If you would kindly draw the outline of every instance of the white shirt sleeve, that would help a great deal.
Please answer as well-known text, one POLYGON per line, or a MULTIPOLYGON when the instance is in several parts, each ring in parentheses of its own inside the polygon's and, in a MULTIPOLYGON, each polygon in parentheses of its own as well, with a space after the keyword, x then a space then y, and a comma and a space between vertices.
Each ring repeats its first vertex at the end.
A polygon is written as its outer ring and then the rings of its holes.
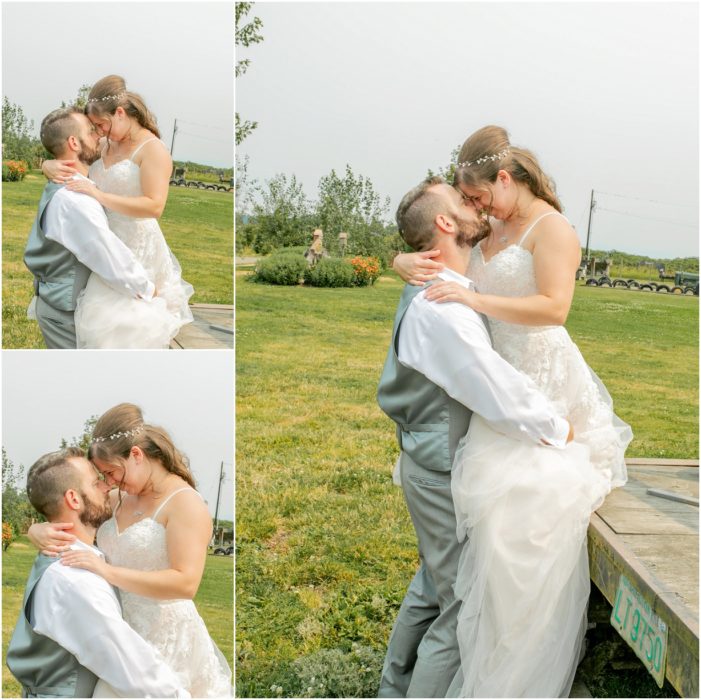
POLYGON ((487 420, 495 430, 516 438, 540 443, 544 441, 554 447, 565 448, 570 426, 565 419, 557 415, 552 404, 537 388, 534 382, 507 362, 493 349, 485 324, 475 311, 461 304, 428 302, 421 292, 412 302, 405 314, 399 335, 398 350, 399 361, 421 373, 444 390, 450 396, 487 420))
POLYGON ((124 621, 116 595, 109 584, 95 574, 86 571, 79 578, 50 571, 54 566, 63 566, 58 561, 47 570, 35 587, 32 610, 33 630, 53 640, 76 657, 80 663, 113 688, 120 697, 190 698, 190 694, 181 685, 175 673, 166 664, 161 655, 124 621))
POLYGON ((78 260, 104 280, 110 287, 128 296, 148 300, 153 299, 155 287, 148 277, 145 270, 125 244, 110 230, 105 212, 99 203, 90 196, 61 189, 54 196, 45 211, 43 229, 47 238, 62 245, 75 255, 78 260))

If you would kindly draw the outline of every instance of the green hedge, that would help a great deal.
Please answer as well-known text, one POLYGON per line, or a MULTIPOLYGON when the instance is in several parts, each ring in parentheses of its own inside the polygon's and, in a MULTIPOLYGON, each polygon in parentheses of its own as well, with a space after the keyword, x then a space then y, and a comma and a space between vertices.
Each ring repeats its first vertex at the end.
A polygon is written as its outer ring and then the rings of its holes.
POLYGON ((343 259, 337 258, 322 258, 315 266, 306 270, 304 277, 305 283, 311 286, 322 287, 350 287, 354 285, 355 281, 355 271, 353 265, 349 262, 343 259))

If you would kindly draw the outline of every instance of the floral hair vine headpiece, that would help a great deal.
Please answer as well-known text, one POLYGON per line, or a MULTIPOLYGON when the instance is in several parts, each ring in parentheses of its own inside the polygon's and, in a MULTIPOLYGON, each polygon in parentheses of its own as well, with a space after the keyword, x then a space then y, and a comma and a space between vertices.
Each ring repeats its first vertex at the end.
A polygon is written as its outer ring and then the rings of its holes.
POLYGON ((107 95, 103 97, 97 98, 91 98, 87 100, 87 103, 91 103, 102 102, 112 100, 117 100, 122 98, 126 96, 126 92, 125 91, 111 95, 107 95))
POLYGON ((97 437, 93 438, 92 442, 97 443, 120 438, 123 437, 133 437, 137 435, 143 431, 144 426, 143 424, 132 430, 128 431, 123 431, 117 432, 109 436, 103 437, 97 437))
POLYGON ((507 148, 495 154, 483 156, 473 161, 458 162, 457 165, 458 168, 463 167, 469 167, 473 165, 479 165, 485 162, 490 161, 496 161, 500 160, 508 154, 510 149, 507 148))

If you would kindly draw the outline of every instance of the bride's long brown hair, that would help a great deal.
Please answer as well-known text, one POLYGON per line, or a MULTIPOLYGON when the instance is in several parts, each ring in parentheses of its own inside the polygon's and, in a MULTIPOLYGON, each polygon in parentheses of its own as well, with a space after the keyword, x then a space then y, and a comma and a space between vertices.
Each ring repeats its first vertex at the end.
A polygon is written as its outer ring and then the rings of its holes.
POLYGON ((96 458, 108 463, 124 466, 132 448, 137 445, 148 458, 160 463, 167 471, 180 477, 194 489, 196 485, 187 457, 176 448, 169 434, 162 428, 145 423, 141 409, 136 405, 129 403, 122 403, 106 411, 98 420, 93 431, 93 440, 88 451, 88 458, 92 460, 96 458))

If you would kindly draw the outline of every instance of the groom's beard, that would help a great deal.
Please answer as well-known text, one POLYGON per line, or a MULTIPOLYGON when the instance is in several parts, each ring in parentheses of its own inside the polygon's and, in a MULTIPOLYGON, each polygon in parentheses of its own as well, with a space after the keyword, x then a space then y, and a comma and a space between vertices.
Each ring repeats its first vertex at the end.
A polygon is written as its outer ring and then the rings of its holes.
POLYGON ((459 247, 463 248, 468 246, 472 247, 489 235, 490 231, 489 221, 481 217, 476 221, 472 220, 468 221, 462 220, 457 221, 458 227, 458 231, 456 235, 456 242, 459 247))
POLYGON ((84 508, 79 517, 81 522, 85 525, 97 528, 112 516, 112 510, 109 501, 109 497, 106 493, 104 503, 97 503, 91 500, 85 493, 81 492, 81 496, 84 503, 84 508))
POLYGON ((92 147, 85 141, 79 138, 79 142, 81 146, 81 151, 77 156, 80 161, 86 165, 90 165, 100 158, 99 147, 92 147))

